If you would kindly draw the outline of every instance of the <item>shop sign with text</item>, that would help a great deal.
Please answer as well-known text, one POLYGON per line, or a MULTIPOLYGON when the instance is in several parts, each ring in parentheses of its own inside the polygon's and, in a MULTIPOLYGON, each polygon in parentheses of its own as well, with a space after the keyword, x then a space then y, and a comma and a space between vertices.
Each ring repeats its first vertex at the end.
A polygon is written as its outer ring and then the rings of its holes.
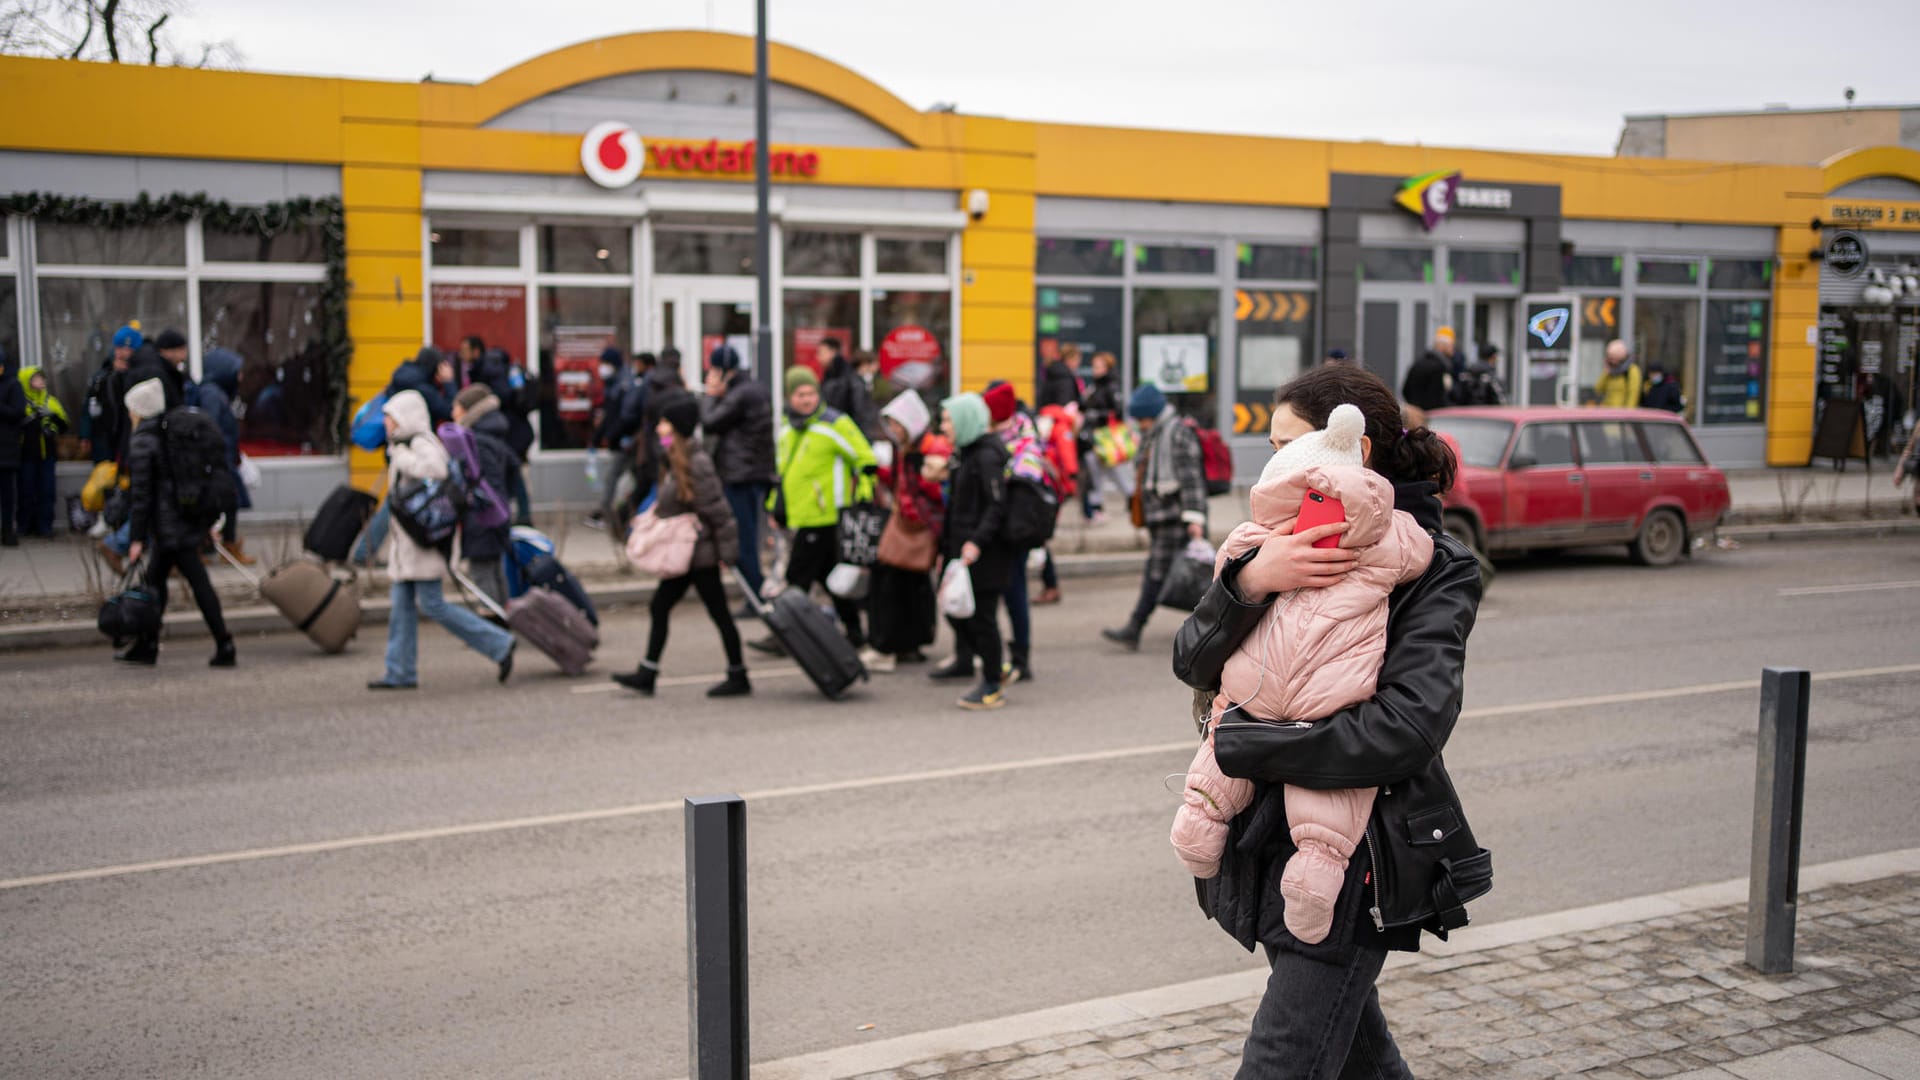
MULTIPOLYGON (((755 173, 756 141, 732 143, 714 139, 698 142, 653 140, 644 142, 630 126, 612 120, 595 125, 582 140, 580 154, 583 169, 595 183, 608 188, 622 188, 634 182, 643 170, 673 174, 752 177, 755 173)), ((769 152, 769 171, 771 176, 810 179, 819 175, 820 155, 812 150, 775 149, 769 152)))
POLYGON ((1431 231, 1455 210, 1503 211, 1512 210, 1514 194, 1510 188, 1464 185, 1461 172, 1442 170, 1409 178, 1402 183, 1394 199, 1396 204, 1421 218, 1424 229, 1431 231))
POLYGON ((1825 224, 1847 228, 1860 228, 1878 230, 1920 231, 1920 202, 1900 202, 1855 199, 1851 200, 1830 200, 1822 217, 1825 224))

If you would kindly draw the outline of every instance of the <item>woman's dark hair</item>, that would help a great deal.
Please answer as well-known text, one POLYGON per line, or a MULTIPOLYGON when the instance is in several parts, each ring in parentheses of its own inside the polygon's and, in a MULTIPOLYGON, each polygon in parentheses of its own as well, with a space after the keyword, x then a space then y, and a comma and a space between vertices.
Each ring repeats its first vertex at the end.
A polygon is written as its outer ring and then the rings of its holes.
POLYGON ((1280 388, 1275 395, 1275 406, 1285 405, 1316 429, 1324 429, 1334 408, 1343 403, 1356 405, 1365 417, 1365 433, 1372 443, 1370 467, 1396 483, 1432 481, 1444 492, 1453 486, 1457 464, 1453 452, 1441 438, 1428 427, 1405 429, 1401 406, 1391 389, 1374 373, 1358 366, 1342 364, 1315 367, 1280 388))

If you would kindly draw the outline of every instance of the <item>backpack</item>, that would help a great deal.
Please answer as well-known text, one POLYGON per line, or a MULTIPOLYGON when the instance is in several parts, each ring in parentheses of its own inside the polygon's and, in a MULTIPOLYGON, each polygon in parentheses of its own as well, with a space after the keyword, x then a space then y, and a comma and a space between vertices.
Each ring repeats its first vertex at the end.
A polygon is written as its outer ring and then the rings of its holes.
POLYGON ((234 512, 238 504, 238 492, 232 471, 227 462, 225 437, 210 414, 191 406, 180 406, 164 414, 161 421, 162 449, 168 475, 173 483, 175 501, 186 520, 201 525, 212 525, 222 514, 234 512))
POLYGON ((1036 443, 1031 440, 1022 440, 1011 452, 1004 472, 1007 498, 1000 534, 1008 546, 1018 550, 1028 550, 1042 546, 1052 538, 1059 513, 1059 489, 1053 472, 1036 443))
POLYGON ((354 413, 350 428, 350 441, 356 446, 364 450, 372 451, 381 449, 386 444, 386 433, 383 410, 388 398, 384 390, 367 401, 354 413))
POLYGON ((472 506, 471 493, 474 481, 460 458, 450 452, 448 456, 448 474, 445 478, 428 480, 405 477, 397 481, 389 498, 390 511, 393 519, 414 543, 423 548, 441 548, 449 543, 472 506))
POLYGON ((1224 495, 1231 491, 1234 470, 1231 451, 1218 429, 1200 427, 1192 418, 1182 418, 1198 439, 1201 447, 1207 495, 1212 496, 1224 495))
POLYGON ((464 476, 467 480, 470 524, 477 529, 494 529, 508 524, 510 517, 506 502, 485 477, 477 441, 471 431, 456 423, 448 422, 440 425, 436 433, 451 458, 460 462, 464 476))

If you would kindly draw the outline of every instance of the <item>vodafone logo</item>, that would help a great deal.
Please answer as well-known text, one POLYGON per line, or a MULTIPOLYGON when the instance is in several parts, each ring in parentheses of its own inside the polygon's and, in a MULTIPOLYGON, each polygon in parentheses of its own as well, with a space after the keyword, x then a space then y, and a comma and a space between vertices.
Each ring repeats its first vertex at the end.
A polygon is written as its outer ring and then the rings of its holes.
POLYGON ((589 178, 602 187, 618 189, 633 183, 641 173, 644 163, 641 140, 635 131, 624 123, 608 121, 596 125, 587 132, 581 143, 581 163, 589 178))

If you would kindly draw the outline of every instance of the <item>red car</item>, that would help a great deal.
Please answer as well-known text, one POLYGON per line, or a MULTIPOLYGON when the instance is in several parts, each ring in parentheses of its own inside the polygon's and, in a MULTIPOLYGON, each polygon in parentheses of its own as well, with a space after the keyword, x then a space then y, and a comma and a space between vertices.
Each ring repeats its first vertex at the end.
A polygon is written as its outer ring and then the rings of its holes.
POLYGON ((1669 412, 1641 409, 1570 409, 1554 407, 1468 407, 1439 410, 1431 415, 1431 427, 1454 441, 1461 458, 1461 482, 1446 498, 1447 530, 1486 554, 1625 543, 1636 561, 1655 566, 1669 565, 1690 551, 1690 538, 1712 532, 1729 508, 1730 498, 1725 475, 1706 461, 1685 422, 1669 412))

